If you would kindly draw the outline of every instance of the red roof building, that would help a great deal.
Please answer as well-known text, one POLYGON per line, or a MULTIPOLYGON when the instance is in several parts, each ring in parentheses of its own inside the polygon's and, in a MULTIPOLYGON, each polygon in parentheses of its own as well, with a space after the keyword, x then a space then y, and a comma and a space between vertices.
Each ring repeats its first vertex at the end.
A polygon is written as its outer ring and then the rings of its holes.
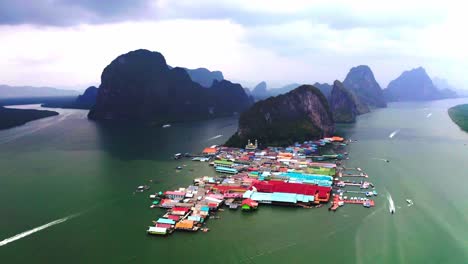
POLYGON ((170 228, 173 226, 170 224, 158 223, 154 226, 161 228, 170 228))
POLYGON ((174 207, 173 206, 172 211, 181 211, 186 213, 191 209, 184 207, 174 207))
POLYGON ((290 193, 308 195, 314 196, 320 201, 328 201, 331 191, 331 187, 320 186, 316 185, 297 183, 289 183, 281 181, 255 181, 252 186, 255 187, 258 192, 274 193, 275 192, 290 193))
POLYGON ((213 186, 212 188, 223 194, 233 192, 243 192, 247 191, 247 188, 242 187, 238 185, 237 186, 219 185, 215 185, 217 186, 213 186))

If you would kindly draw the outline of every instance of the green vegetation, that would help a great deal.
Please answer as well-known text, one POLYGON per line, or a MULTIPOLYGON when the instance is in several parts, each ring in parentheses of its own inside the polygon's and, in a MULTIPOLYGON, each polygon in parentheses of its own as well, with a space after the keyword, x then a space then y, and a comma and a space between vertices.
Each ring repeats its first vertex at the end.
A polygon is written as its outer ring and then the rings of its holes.
POLYGON ((468 104, 463 104, 465 105, 458 105, 449 109, 448 113, 453 122, 457 124, 461 129, 467 132, 468 132, 468 104))
POLYGON ((253 140, 257 139, 260 144, 264 146, 287 146, 294 143, 318 138, 331 133, 334 128, 333 118, 327 100, 320 90, 310 85, 303 85, 288 93, 257 102, 249 109, 241 114, 239 121, 239 130, 224 144, 228 146, 239 147, 244 147, 249 139, 253 140), (314 120, 322 120, 319 122, 314 120))
POLYGON ((30 121, 51 116, 58 115, 58 113, 53 111, 42 110, 24 109, 11 109, 0 107, 0 129, 5 129, 13 127, 24 124, 30 121))

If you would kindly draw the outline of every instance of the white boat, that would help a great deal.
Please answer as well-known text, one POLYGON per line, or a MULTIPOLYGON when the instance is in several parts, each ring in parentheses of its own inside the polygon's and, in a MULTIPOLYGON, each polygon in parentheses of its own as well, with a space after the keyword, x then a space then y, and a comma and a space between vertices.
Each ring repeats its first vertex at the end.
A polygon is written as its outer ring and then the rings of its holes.
POLYGON ((161 127, 163 128, 168 128, 172 126, 170 124, 166 124, 161 127))
POLYGON ((408 202, 408 206, 409 206, 413 205, 413 201, 410 199, 406 199, 407 204, 408 202))

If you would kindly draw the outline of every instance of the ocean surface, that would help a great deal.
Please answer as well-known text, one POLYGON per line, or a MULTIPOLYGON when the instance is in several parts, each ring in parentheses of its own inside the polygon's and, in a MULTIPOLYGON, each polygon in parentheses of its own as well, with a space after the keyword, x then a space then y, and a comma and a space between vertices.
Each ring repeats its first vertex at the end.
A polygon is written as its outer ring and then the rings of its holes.
MULTIPOLYGON (((223 143, 237 128, 237 118, 226 118, 200 122, 174 124, 169 128, 103 124, 87 120, 87 110, 52 109, 61 115, 30 122, 23 126, 0 131, 0 263, 348 263, 468 263, 468 133, 462 131, 448 118, 447 109, 457 104, 468 103, 468 98, 418 103, 395 103, 359 117, 356 124, 338 126, 340 134, 358 141, 347 146, 351 158, 345 163, 349 167, 360 167, 368 173, 379 194, 374 208, 368 209, 358 205, 346 205, 334 213, 323 208, 303 209, 261 205, 258 211, 250 214, 227 210, 218 214, 222 218, 208 220, 209 233, 176 233, 167 237, 152 237, 145 234, 147 226, 164 212, 159 209, 149 209, 148 193, 133 193, 138 185, 149 184, 152 192, 188 186, 195 177, 215 174, 206 163, 172 159, 173 154, 179 152, 200 152, 203 147, 223 143), (389 207, 393 201, 396 213, 390 214, 389 207), (413 199, 414 205, 408 206, 406 199, 413 199), (186 165, 179 173, 174 168, 186 165)), ((40 108, 32 105, 16 108, 40 108)))

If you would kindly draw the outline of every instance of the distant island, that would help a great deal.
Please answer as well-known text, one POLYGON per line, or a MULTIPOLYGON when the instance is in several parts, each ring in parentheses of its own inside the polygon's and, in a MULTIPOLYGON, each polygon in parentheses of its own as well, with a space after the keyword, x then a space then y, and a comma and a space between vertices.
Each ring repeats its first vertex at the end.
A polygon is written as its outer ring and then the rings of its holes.
POLYGON ((273 88, 269 89, 266 82, 264 81, 263 81, 258 84, 252 89, 251 94, 256 101, 265 99, 269 97, 276 96, 282 94, 284 94, 300 86, 300 84, 296 83, 292 83, 281 87, 279 88, 273 88))
POLYGON ((184 68, 187 72, 192 80, 193 81, 198 83, 202 86, 207 88, 211 87, 214 81, 220 81, 224 80, 223 72, 219 71, 211 71, 205 68, 189 69, 184 68))
POLYGON ((43 110, 25 109, 12 109, 0 107, 0 129, 6 129, 25 124, 27 122, 47 117, 58 115, 58 113, 54 111, 43 110))
POLYGON ((303 85, 287 93, 256 102, 250 109, 241 114, 239 121, 238 131, 226 142, 226 146, 243 147, 249 139, 254 140, 258 140, 261 146, 286 146, 298 142, 331 136, 334 132, 335 126, 332 113, 329 107, 328 101, 318 88, 308 85, 303 85))
POLYGON ((81 109, 85 109, 89 110, 90 109, 95 105, 97 96, 98 90, 99 89, 94 86, 90 86, 92 87, 88 87, 82 95, 80 95, 72 100, 60 101, 62 100, 53 101, 44 103, 41 105, 42 107, 57 108, 64 108, 81 109))
POLYGON ((387 107, 387 103, 384 97, 382 88, 380 86, 377 82, 372 71, 369 66, 365 65, 362 65, 351 68, 351 69, 343 82, 344 86, 354 92, 361 102, 366 104, 371 107, 382 108, 387 107))
MULTIPOLYGON (((245 111, 253 102, 240 84, 236 84, 226 80, 218 80, 222 75, 218 72, 212 72, 201 70, 195 71, 177 67, 168 66, 164 57, 161 53, 141 49, 129 52, 118 57, 105 68, 101 76, 101 84, 97 91, 96 103, 91 109, 88 116, 91 120, 133 121, 154 124, 206 119, 224 116, 228 116, 245 111), (190 76, 200 72, 212 77, 211 87, 207 88, 192 80, 190 76)), ((207 84, 207 80, 204 75, 202 83, 207 84)))
POLYGON ((462 104, 464 105, 459 105, 452 107, 448 109, 448 113, 453 122, 457 124, 461 129, 467 132, 468 132, 468 104, 462 104))
POLYGON ((18 86, 0 85, 0 99, 22 98, 55 97, 76 96, 80 93, 78 91, 72 90, 61 89, 49 87, 44 87, 22 86, 18 86))
POLYGON ((405 71, 397 78, 389 83, 388 87, 384 91, 385 99, 390 102, 395 101, 424 101, 454 98, 458 97, 456 93, 450 89, 448 85, 437 79, 438 87, 433 82, 423 67, 419 67, 408 71, 405 71))

